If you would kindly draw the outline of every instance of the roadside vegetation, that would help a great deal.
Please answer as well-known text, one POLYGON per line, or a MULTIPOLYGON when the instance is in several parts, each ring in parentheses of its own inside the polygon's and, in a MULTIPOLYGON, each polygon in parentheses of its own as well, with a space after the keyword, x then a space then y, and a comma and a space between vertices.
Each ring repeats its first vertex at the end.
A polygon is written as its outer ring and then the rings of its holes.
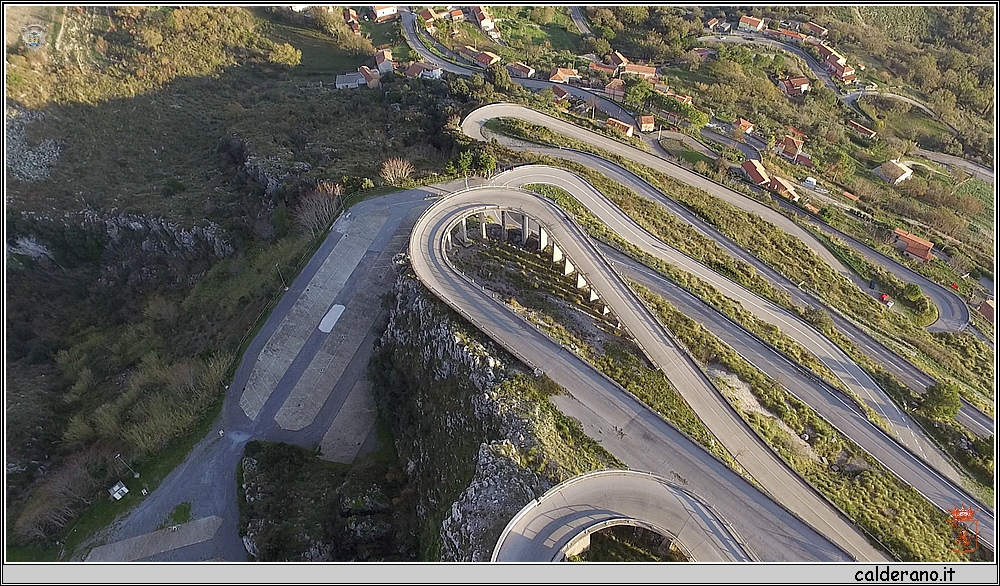
POLYGON ((652 306, 668 328, 678 336, 704 368, 715 365, 739 378, 728 381, 729 389, 723 392, 745 419, 784 460, 858 524, 860 528, 902 561, 936 561, 964 559, 964 555, 953 552, 954 543, 947 515, 940 511, 849 439, 832 427, 809 407, 794 397, 778 383, 760 372, 693 320, 677 311, 670 303, 637 284, 633 284, 642 297, 652 306), (752 400, 739 391, 739 387, 750 391, 752 400))
POLYGON ((321 460, 315 451, 288 444, 254 440, 246 444, 237 475, 237 501, 240 511, 240 536, 249 536, 257 551, 248 555, 249 560, 268 562, 335 561, 415 561, 417 545, 412 532, 418 520, 411 513, 414 495, 405 473, 398 465, 391 442, 384 442, 379 451, 351 465, 321 460))

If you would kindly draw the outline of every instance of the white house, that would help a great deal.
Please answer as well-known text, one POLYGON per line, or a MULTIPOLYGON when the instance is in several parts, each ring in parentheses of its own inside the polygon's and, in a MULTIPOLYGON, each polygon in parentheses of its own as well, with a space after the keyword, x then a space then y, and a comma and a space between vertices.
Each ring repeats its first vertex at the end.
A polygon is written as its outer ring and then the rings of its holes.
POLYGON ((352 72, 345 74, 337 75, 336 80, 336 89, 355 89, 362 85, 367 85, 367 81, 364 75, 359 72, 352 72))
POLYGON ((383 22, 395 17, 398 12, 396 6, 373 6, 372 10, 374 14, 376 22, 383 22))
POLYGON ((380 75, 385 75, 392 72, 394 68, 393 58, 391 50, 382 50, 375 53, 375 62, 380 75))

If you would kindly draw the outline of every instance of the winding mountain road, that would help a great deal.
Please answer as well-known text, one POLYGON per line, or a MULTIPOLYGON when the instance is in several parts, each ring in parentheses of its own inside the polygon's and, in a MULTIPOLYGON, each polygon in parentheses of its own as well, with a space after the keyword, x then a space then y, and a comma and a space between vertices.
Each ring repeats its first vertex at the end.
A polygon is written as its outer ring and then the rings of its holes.
POLYGON ((410 244, 410 258, 414 271, 430 291, 506 349, 569 390, 572 400, 557 401, 557 407, 583 423, 585 431, 631 468, 647 470, 668 478, 677 477, 696 487, 698 494, 716 507, 753 546, 762 559, 843 559, 842 548, 858 559, 885 560, 848 521, 774 455, 716 391, 698 368, 676 347, 668 333, 597 250, 590 239, 562 209, 534 194, 509 187, 485 187, 455 193, 431 205, 414 227, 410 244), (652 360, 667 376, 722 444, 765 490, 795 514, 791 515, 635 399, 589 365, 507 309, 503 303, 454 269, 446 257, 446 238, 468 216, 505 210, 517 215, 524 214, 541 225, 587 282, 596 289, 652 360), (763 537, 774 529, 787 535, 763 537), (833 547, 819 534, 828 536, 840 547, 833 547), (770 543, 758 545, 755 536, 770 543))

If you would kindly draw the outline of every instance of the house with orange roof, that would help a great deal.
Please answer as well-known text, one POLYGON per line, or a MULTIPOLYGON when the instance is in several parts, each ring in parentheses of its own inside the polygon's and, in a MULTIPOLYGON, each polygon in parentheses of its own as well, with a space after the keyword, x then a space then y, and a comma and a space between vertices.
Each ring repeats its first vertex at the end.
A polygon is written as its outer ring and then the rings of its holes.
POLYGON ((654 66, 645 66, 632 63, 629 63, 619 68, 620 75, 635 75, 647 79, 655 78, 657 74, 657 68, 654 66))
POLYGON ((799 96, 809 91, 810 87, 808 78, 804 77, 789 77, 778 82, 779 88, 784 92, 786 96, 791 97, 799 96))
POLYGON ((764 20, 745 15, 740 18, 737 26, 738 30, 749 32, 760 32, 764 27, 764 20))
POLYGON ((581 78, 577 69, 569 68, 554 68, 548 80, 555 83, 570 83, 575 80, 575 81, 579 82, 581 78))
POLYGON ((741 134, 745 134, 753 132, 754 124, 742 118, 738 118, 737 123, 733 125, 735 129, 740 131, 741 134))
POLYGON ((641 132, 653 132, 655 129, 655 117, 648 115, 644 115, 639 118, 641 132))
POLYGON ((605 122, 605 126, 621 133, 628 137, 634 136, 634 126, 610 117, 605 122))
POLYGON ((620 78, 616 78, 607 83, 604 89, 610 98, 617 100, 623 100, 625 84, 620 78))
POLYGON ((799 201, 799 195, 796 193, 794 184, 788 180, 777 176, 773 176, 768 186, 768 189, 794 202, 799 201))
POLYGON ((754 159, 748 159, 741 164, 742 169, 746 174, 747 176, 755 185, 762 186, 770 183, 771 179, 769 175, 761 163, 754 159))
POLYGON ((909 233, 897 227, 894 231, 894 239, 893 246, 905 256, 925 263, 929 263, 933 257, 931 253, 933 246, 932 242, 909 233))

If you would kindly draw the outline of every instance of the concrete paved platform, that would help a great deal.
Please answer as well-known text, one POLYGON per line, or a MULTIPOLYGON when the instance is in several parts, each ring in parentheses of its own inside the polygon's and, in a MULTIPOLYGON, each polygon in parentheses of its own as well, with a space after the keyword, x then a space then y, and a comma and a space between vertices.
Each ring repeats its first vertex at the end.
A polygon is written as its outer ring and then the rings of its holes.
POLYGON ((335 386, 382 311, 380 294, 390 289, 396 274, 392 258, 408 246, 409 231, 419 214, 419 210, 414 213, 408 214, 375 262, 365 280, 348 303, 343 313, 275 416, 275 420, 283 429, 297 431, 310 425, 330 396, 335 386))
POLYGON ((321 459, 350 464, 356 458, 372 428, 376 417, 376 409, 372 392, 372 383, 368 381, 357 381, 321 442, 321 459))
POLYGON ((169 527, 92 549, 85 562, 127 562, 139 560, 150 556, 212 539, 222 523, 222 518, 218 516, 209 516, 175 526, 175 530, 169 527))
POLYGON ((344 229, 344 235, 314 276, 306 290, 299 298, 261 351, 239 403, 249 419, 255 420, 278 383, 310 335, 320 322, 376 237, 379 231, 390 215, 389 208, 381 208, 359 217, 343 218, 335 224, 334 229, 344 229))

